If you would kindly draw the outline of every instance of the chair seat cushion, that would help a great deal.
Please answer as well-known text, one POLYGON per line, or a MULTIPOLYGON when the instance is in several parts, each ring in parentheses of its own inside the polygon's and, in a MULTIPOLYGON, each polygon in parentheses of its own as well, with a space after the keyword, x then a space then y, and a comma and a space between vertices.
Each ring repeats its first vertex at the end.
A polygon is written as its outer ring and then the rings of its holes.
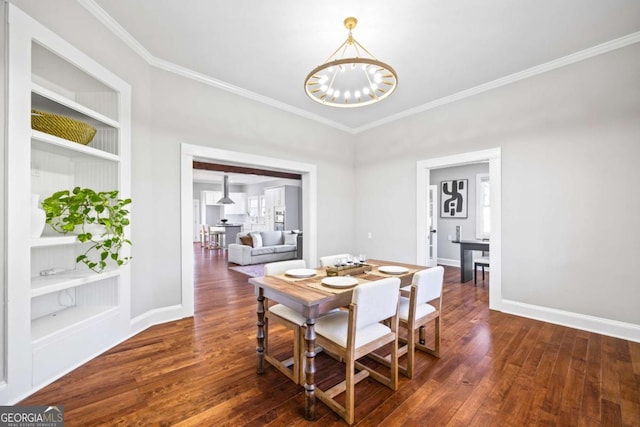
POLYGON ((275 251, 274 247, 255 247, 251 249, 251 254, 252 256, 275 253, 275 251))
MULTIPOLYGON (((341 346, 346 348, 347 342, 348 316, 348 311, 337 311, 317 319, 315 325, 315 330, 317 334, 341 346)), ((380 323, 375 323, 357 330, 355 344, 356 348, 363 346, 391 332, 390 328, 380 323)))
POLYGON ((271 246, 274 248, 274 252, 277 253, 282 253, 296 251, 296 246, 294 245, 277 245, 275 246, 271 246))
POLYGON ((488 257, 479 257, 473 260, 475 264, 489 266, 490 260, 490 258, 488 257))
MULTIPOLYGON (((398 315, 400 320, 407 321, 409 313, 409 303, 410 299, 405 297, 400 297, 399 305, 398 310, 398 315)), ((435 308, 431 305, 427 303, 416 304, 416 319, 421 318, 435 312, 435 308)))
POLYGON ((301 326, 305 324, 306 319, 302 315, 296 311, 284 305, 280 304, 276 304, 269 308, 269 311, 274 314, 285 319, 297 324, 301 326))

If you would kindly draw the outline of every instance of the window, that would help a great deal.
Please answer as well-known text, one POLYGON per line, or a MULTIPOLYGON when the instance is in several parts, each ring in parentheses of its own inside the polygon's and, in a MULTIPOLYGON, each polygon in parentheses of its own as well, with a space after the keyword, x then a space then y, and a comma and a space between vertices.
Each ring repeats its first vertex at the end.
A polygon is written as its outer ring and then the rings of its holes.
POLYGON ((248 211, 250 217, 265 217, 265 199, 263 195, 259 196, 254 196, 248 197, 248 211))
POLYGON ((476 237, 479 239, 489 239, 490 237, 491 226, 490 207, 490 185, 489 174, 476 174, 476 237))
POLYGON ((259 216, 259 199, 257 196, 253 196, 248 198, 248 210, 249 214, 251 217, 255 217, 259 216))

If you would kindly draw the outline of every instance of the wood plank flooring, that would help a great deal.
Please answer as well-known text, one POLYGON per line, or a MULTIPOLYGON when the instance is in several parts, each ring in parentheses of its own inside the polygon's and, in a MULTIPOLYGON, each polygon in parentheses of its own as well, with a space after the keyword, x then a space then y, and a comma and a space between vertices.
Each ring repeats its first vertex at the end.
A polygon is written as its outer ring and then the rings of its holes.
MULTIPOLYGON (((488 276, 484 285, 459 284, 459 269, 446 267, 443 309, 442 357, 438 359, 418 352, 416 356, 416 375, 411 381, 401 375, 399 389, 394 392, 369 378, 356 387, 356 424, 364 426, 522 426, 526 425, 565 426, 640 426, 640 344, 488 310, 488 276)), ((346 425, 339 417, 318 401, 316 422, 303 420, 304 391, 268 364, 264 376, 256 375, 255 300, 253 288, 247 284, 247 276, 227 269, 224 252, 204 250, 195 244, 196 317, 151 327, 79 368, 21 402, 25 405, 64 404, 66 426, 123 425, 170 425, 193 426, 247 425, 260 426, 346 425)), ((321 354, 317 360, 318 382, 321 386, 338 382, 344 374, 340 364, 321 354)), ((270 342, 283 354, 290 350, 290 337, 284 330, 273 327, 270 342)))

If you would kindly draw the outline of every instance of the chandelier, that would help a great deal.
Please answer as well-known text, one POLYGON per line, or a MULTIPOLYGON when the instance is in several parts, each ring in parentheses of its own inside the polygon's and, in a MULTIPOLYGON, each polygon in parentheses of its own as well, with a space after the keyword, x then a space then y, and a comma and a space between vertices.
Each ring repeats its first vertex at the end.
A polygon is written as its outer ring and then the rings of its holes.
POLYGON ((321 65, 312 70, 305 79, 305 92, 313 100, 321 104, 336 107, 350 108, 368 105, 385 99, 397 89, 398 78, 394 69, 387 64, 376 59, 372 54, 353 38, 352 31, 357 23, 357 18, 349 17, 344 20, 344 25, 349 30, 348 39, 321 65))

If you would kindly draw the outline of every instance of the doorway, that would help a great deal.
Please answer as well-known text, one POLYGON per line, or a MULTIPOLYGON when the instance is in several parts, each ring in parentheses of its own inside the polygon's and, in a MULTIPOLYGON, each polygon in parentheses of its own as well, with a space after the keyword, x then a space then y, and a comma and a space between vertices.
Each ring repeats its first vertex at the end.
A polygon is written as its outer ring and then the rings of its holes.
POLYGON ((502 310, 501 261, 501 148, 495 148, 486 150, 472 152, 431 159, 417 161, 417 258, 416 263, 422 265, 428 265, 429 259, 429 249, 430 233, 429 226, 432 216, 437 215, 437 209, 429 209, 429 202, 430 176, 431 170, 480 162, 489 162, 489 173, 491 185, 491 249, 490 253, 491 275, 491 285, 489 289, 489 308, 500 311, 502 310))
POLYGON ((193 164, 194 158, 244 167, 253 167, 297 173, 301 175, 302 181, 302 229, 305 236, 303 240, 303 253, 308 265, 315 266, 317 262, 317 178, 316 165, 275 158, 182 143, 181 148, 181 258, 182 308, 184 316, 192 316, 194 312, 194 261, 192 236, 193 202, 193 164))

